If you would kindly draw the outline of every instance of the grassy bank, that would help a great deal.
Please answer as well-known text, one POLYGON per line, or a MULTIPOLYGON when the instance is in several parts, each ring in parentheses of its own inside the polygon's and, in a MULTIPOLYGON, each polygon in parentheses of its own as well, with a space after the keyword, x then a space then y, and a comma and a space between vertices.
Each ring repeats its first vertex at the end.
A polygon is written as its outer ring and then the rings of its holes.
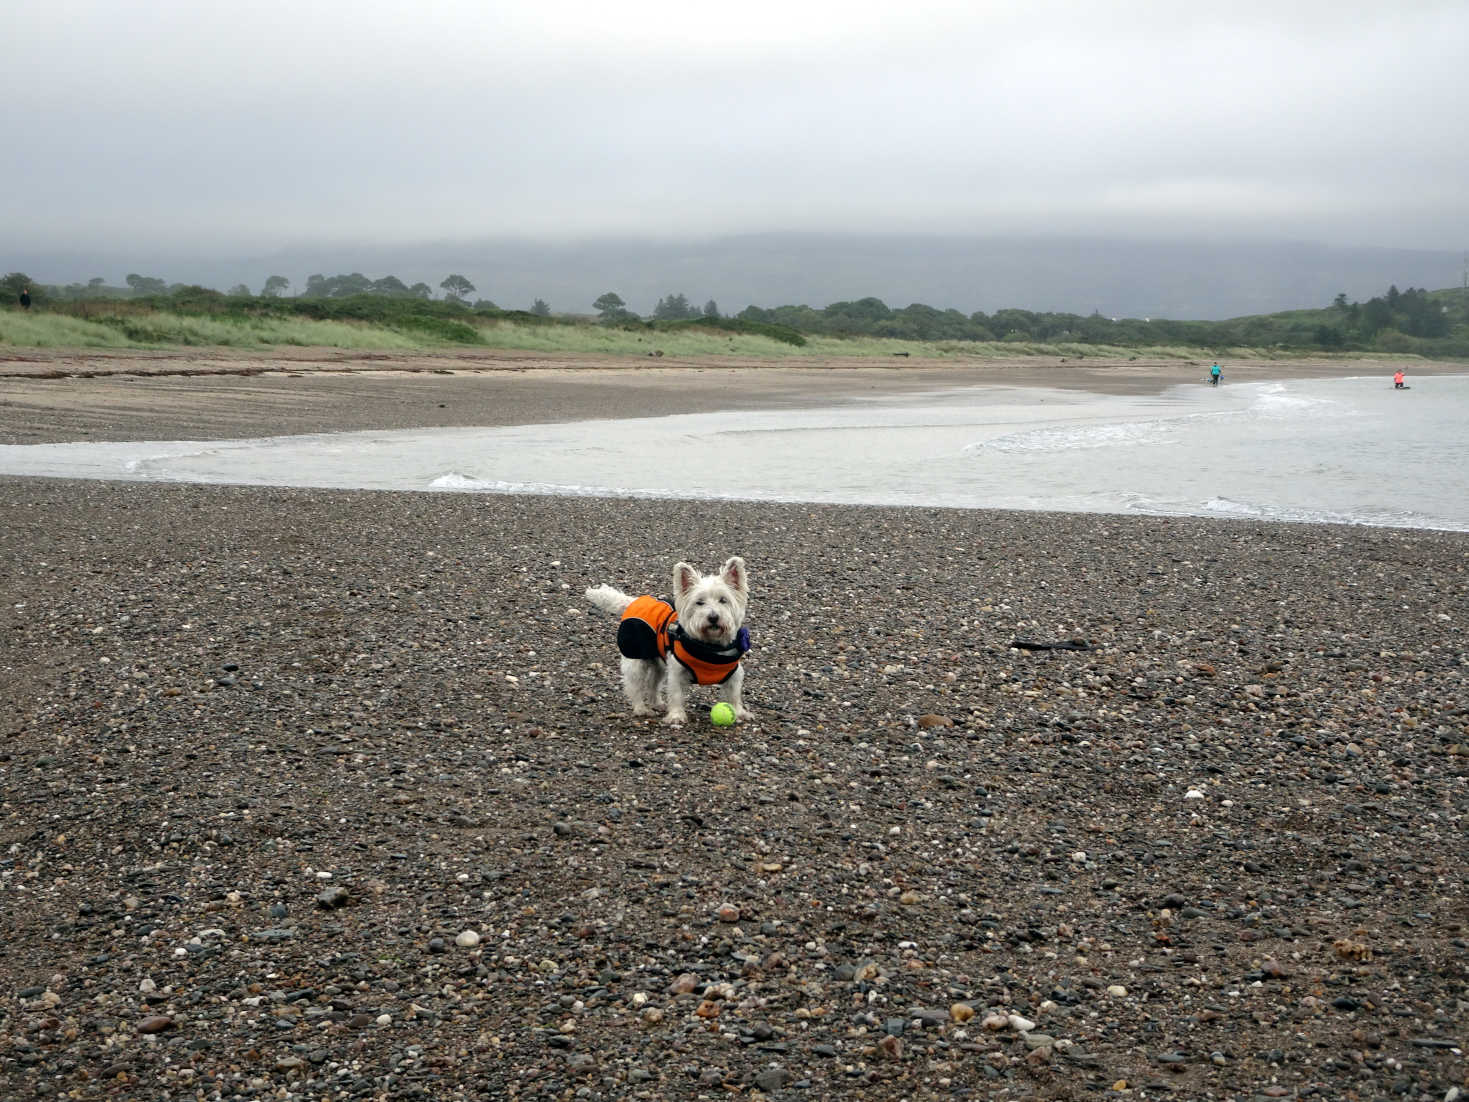
POLYGON ((388 322, 347 319, 322 319, 272 314, 208 316, 162 310, 132 311, 75 316, 64 313, 0 311, 0 347, 110 349, 324 347, 350 350, 427 351, 472 347, 566 355, 692 358, 728 356, 773 360, 904 357, 917 360, 991 359, 1036 356, 1102 360, 1244 358, 1288 358, 1292 353, 1263 348, 1200 349, 1181 346, 1124 347, 1068 342, 1026 342, 920 341, 891 338, 809 336, 801 347, 764 335, 682 325, 666 329, 608 327, 588 322, 543 323, 465 315, 462 319, 408 316, 388 322))

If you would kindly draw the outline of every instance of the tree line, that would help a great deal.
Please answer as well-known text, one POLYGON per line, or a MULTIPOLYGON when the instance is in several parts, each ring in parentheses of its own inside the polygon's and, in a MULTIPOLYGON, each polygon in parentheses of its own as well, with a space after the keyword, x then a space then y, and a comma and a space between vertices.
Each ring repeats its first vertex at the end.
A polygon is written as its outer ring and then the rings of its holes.
POLYGON ((875 297, 834 303, 820 310, 805 305, 768 308, 750 306, 735 317, 786 326, 804 333, 843 337, 862 336, 939 341, 990 341, 1101 344, 1127 346, 1180 344, 1207 347, 1249 346, 1300 349, 1411 350, 1403 340, 1432 342, 1454 338, 1469 351, 1469 313, 1462 295, 1411 288, 1401 293, 1395 286, 1364 303, 1349 302, 1342 293, 1328 310, 1293 311, 1213 322, 1147 318, 1112 318, 1095 311, 1089 315, 1008 308, 989 313, 942 310, 920 303, 893 309, 875 297))
MULTIPOLYGON (((608 291, 591 305, 600 323, 629 326, 702 325, 776 335, 785 341, 795 334, 951 342, 1004 342, 1093 344, 1128 347, 1163 346, 1279 348, 1289 350, 1416 352, 1428 355, 1469 355, 1469 303, 1461 292, 1392 287, 1365 302, 1349 301, 1343 292, 1327 307, 1209 322, 1150 318, 1125 318, 1009 308, 968 313, 916 303, 894 308, 875 297, 838 301, 819 309, 808 305, 750 306, 727 318, 711 298, 700 308, 682 291, 660 297, 650 316, 638 315, 617 292, 608 291)), ((33 303, 89 302, 123 298, 200 302, 213 298, 244 304, 295 303, 300 311, 321 316, 372 316, 377 310, 349 305, 359 299, 392 304, 395 315, 417 303, 436 309, 467 310, 491 316, 552 317, 551 305, 538 297, 528 311, 504 310, 486 298, 474 298, 476 286, 462 274, 450 273, 439 283, 442 299, 423 281, 409 285, 392 275, 373 279, 361 273, 309 275, 299 293, 291 297, 291 280, 278 274, 267 278, 256 295, 240 284, 226 293, 129 272, 124 287, 109 286, 100 278, 64 286, 43 286, 14 271, 0 279, 6 301, 14 303, 22 287, 29 287, 33 303)))
MULTIPOLYGON (((1348 302, 1344 292, 1327 308, 1242 317, 1218 322, 1144 318, 1126 318, 1006 308, 990 313, 940 309, 919 302, 895 309, 876 297, 832 303, 820 310, 807 305, 749 306, 727 319, 784 332, 845 338, 870 337, 902 340, 1090 344, 1129 347, 1176 345, 1199 347, 1254 347, 1299 350, 1371 350, 1469 356, 1469 295, 1451 291, 1432 292, 1414 288, 1400 292, 1395 285, 1365 303, 1348 302)), ((710 299, 701 312, 682 292, 662 297, 647 320, 632 312, 618 293, 608 291, 592 303, 601 323, 624 325, 722 319, 717 303, 710 299)))
MULTIPOLYGON (((126 274, 122 285, 110 285, 101 277, 63 285, 45 285, 36 283, 23 273, 13 272, 0 279, 7 298, 14 298, 23 286, 30 287, 35 303, 188 296, 213 290, 195 285, 169 282, 163 278, 133 273, 126 274)), ((320 273, 309 275, 296 299, 339 299, 367 295, 398 299, 426 301, 434 299, 434 291, 427 283, 419 282, 409 285, 392 274, 375 280, 359 272, 327 276, 320 273)), ((444 301, 486 310, 499 310, 494 302, 483 298, 469 300, 476 291, 475 284, 461 274, 451 273, 439 283, 444 301)), ((224 293, 227 297, 273 299, 288 296, 293 282, 286 276, 274 274, 266 278, 257 294, 244 284, 236 284, 224 293)), ((550 305, 538 297, 531 307, 529 313, 544 316, 551 315, 550 305)))

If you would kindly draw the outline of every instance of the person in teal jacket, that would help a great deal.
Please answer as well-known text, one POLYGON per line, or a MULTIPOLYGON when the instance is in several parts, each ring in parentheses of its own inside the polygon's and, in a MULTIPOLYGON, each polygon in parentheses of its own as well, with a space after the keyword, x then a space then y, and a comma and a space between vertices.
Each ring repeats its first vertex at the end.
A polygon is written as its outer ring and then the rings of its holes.
POLYGON ((1211 385, 1217 386, 1220 382, 1222 377, 1222 369, 1217 362, 1212 365, 1210 372, 1211 385))

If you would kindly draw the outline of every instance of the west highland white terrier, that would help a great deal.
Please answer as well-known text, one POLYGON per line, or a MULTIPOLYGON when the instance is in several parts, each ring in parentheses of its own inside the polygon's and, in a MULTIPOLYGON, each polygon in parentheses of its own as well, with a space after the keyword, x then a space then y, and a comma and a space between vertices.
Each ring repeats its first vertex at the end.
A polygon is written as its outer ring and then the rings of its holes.
POLYGON ((666 702, 665 724, 680 725, 687 722, 686 697, 691 685, 717 685, 720 699, 730 705, 739 721, 754 718, 742 702, 743 656, 750 646, 744 623, 748 600, 748 574, 742 557, 728 558, 718 574, 702 575, 685 561, 673 567, 674 606, 651 596, 632 597, 607 584, 586 588, 585 595, 592 604, 621 618, 617 635, 624 691, 637 717, 658 714, 660 691, 666 702))

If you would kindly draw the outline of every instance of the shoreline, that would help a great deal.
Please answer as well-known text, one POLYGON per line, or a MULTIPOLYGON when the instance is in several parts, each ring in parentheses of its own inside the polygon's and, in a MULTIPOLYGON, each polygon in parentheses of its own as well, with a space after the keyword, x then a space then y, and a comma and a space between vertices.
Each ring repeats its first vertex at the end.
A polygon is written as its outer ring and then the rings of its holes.
MULTIPOLYGON (((729 410, 812 407, 867 397, 967 386, 1047 387, 1110 395, 1155 394, 1172 385, 1205 381, 1207 362, 1186 360, 1095 361, 1025 357, 1003 361, 859 361, 773 362, 546 357, 539 355, 464 353, 408 357, 307 350, 256 355, 198 352, 93 355, 49 350, 30 361, 0 361, 0 444, 161 439, 222 439, 344 431, 502 426, 729 410)), ((1293 360, 1226 363, 1224 385, 1244 381, 1392 375, 1394 360, 1293 360)), ((1469 364, 1415 363, 1409 375, 1466 374, 1469 364)))

